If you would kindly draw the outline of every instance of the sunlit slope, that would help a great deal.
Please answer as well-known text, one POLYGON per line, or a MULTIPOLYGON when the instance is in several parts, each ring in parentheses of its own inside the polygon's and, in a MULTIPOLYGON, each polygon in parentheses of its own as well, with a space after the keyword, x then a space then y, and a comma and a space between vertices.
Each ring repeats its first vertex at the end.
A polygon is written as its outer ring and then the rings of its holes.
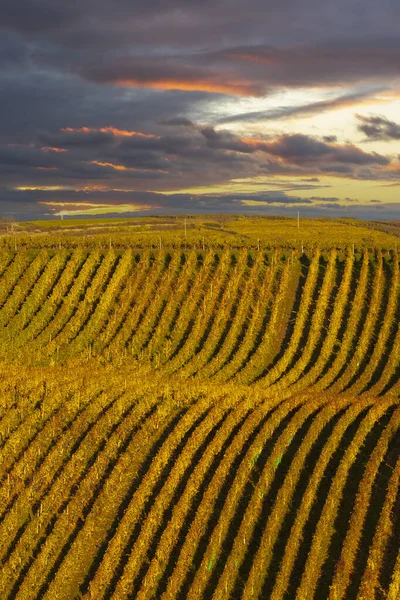
POLYGON ((353 395, 368 392, 378 396, 399 392, 400 314, 399 257, 393 252, 314 251, 313 255, 291 252, 193 251, 68 251, 63 249, 55 251, 0 253, 0 352, 4 360, 36 364, 60 364, 74 356, 86 361, 94 356, 103 361, 133 359, 169 374, 215 381, 257 385, 283 397, 307 390, 345 392, 353 395))
POLYGON ((183 387, 181 379, 135 370, 97 367, 89 363, 71 370, 59 366, 40 369, 7 368, 0 377, 0 512, 0 587, 2 599, 140 599, 259 598, 311 600, 398 598, 400 517, 398 512, 400 465, 399 453, 400 401, 390 394, 377 400, 370 395, 303 394, 287 399, 269 396, 253 387, 209 384, 193 381, 183 387))
POLYGON ((104 249, 111 245, 117 249, 150 249, 161 248, 182 250, 193 249, 216 249, 229 248, 236 251, 241 248, 269 250, 280 248, 311 251, 317 247, 327 251, 333 248, 355 247, 365 249, 395 250, 399 244, 400 230, 396 221, 371 223, 354 219, 341 219, 274 217, 213 214, 207 215, 198 215, 108 219, 73 219, 30 222, 14 222, 0 219, 0 249, 40 249, 61 247, 68 248, 104 249))

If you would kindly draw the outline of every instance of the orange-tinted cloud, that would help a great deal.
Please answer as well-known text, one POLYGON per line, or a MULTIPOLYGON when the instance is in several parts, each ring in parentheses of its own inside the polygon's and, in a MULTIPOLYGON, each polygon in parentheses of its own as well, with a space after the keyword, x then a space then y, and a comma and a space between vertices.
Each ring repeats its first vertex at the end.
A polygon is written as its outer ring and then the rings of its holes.
POLYGON ((257 95, 261 95, 261 91, 257 89, 252 85, 247 82, 232 82, 220 80, 220 82, 215 82, 211 80, 183 80, 165 79, 141 80, 133 78, 127 79, 116 79, 113 83, 120 86, 133 87, 143 87, 155 89, 168 90, 191 91, 234 95, 238 96, 257 95))
POLYGON ((101 133, 102 132, 106 132, 111 133, 116 136, 123 137, 132 137, 137 136, 135 137, 152 138, 156 138, 160 137, 154 134, 144 133, 136 131, 124 130, 119 129, 109 126, 100 128, 101 133))
POLYGON ((106 126, 99 128, 92 128, 84 126, 78 128, 66 127, 61 129, 62 132, 69 133, 91 133, 96 132, 109 133, 117 137, 131 137, 154 138, 158 138, 159 136, 152 134, 129 130, 123 130, 110 126, 106 126))
POLYGON ((70 127, 66 127, 61 129, 62 132, 73 133, 79 132, 84 133, 88 133, 92 131, 96 131, 94 129, 87 127, 74 128, 70 127))
POLYGON ((257 149, 262 148, 264 147, 267 141, 267 140, 255 138, 256 137, 240 137, 239 139, 244 143, 253 146, 257 149))
POLYGON ((264 64, 268 65, 277 66, 283 62, 282 59, 275 56, 260 55, 243 52, 244 53, 236 52, 230 52, 226 55, 233 59, 240 60, 250 61, 254 63, 264 64))
POLYGON ((90 164, 97 165, 103 167, 108 167, 114 169, 114 170, 123 171, 135 170, 135 169, 124 167, 126 166, 114 164, 109 162, 103 162, 94 160, 92 161, 86 161, 90 164))
POLYGON ((54 147, 47 146, 43 146, 42 148, 41 146, 41 150, 45 152, 54 152, 58 153, 67 152, 68 150, 64 148, 54 147))
POLYGON ((167 171, 159 169, 150 169, 140 168, 140 169, 133 167, 126 167, 126 166, 109 162, 105 162, 94 160, 90 161, 85 161, 89 164, 97 165, 103 167, 107 167, 119 171, 131 171, 135 172, 139 171, 150 172, 167 173, 167 171))
MULTIPOLYGON (((127 55, 101 63, 84 64, 77 66, 76 70, 82 78, 101 84, 167 90, 191 91, 226 94, 236 96, 264 96, 272 89, 292 87, 298 88, 322 86, 333 88, 348 83, 352 85, 363 82, 369 86, 382 85, 383 79, 397 75, 400 52, 398 48, 385 48, 378 52, 374 46, 347 44, 302 44, 272 47, 264 45, 244 46, 234 46, 215 51, 179 54, 166 56, 160 54, 142 55, 127 55)), ((325 108, 332 106, 327 100, 325 108)), ((385 88, 393 85, 385 83, 385 88)))

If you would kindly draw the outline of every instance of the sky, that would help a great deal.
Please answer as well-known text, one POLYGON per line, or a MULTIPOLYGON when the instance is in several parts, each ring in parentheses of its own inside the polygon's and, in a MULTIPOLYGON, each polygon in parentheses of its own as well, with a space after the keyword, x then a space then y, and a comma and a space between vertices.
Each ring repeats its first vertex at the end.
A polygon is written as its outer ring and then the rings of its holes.
POLYGON ((89 215, 147 215, 204 213, 267 214, 351 217, 379 220, 400 218, 400 3, 396 0, 301 0, 114 0, 0 0, 0 217, 24 220, 89 215))

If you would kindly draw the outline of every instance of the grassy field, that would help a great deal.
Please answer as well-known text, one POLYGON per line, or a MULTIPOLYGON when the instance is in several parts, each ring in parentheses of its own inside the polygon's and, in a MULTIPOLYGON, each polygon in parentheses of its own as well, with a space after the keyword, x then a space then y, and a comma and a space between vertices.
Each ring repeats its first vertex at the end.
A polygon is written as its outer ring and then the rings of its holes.
POLYGON ((171 219, 168 235, 165 221, 136 224, 147 232, 127 231, 135 223, 112 220, 25 224, 26 229, 4 234, 0 256, 0 595, 1 599, 155 599, 398 600, 400 592, 400 267, 395 235, 356 223, 314 221, 309 223, 278 219, 195 217, 182 231, 182 219, 171 219), (156 233, 162 236, 161 248, 141 242, 156 233), (209 233, 208 245, 198 242, 209 233))

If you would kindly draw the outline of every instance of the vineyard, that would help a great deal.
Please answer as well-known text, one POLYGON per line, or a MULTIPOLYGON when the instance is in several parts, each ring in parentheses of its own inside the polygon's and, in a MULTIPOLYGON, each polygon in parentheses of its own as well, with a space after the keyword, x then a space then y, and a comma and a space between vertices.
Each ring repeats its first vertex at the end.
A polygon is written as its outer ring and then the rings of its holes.
POLYGON ((243 248, 251 250, 304 250, 342 248, 354 246, 360 249, 396 250, 399 245, 399 222, 367 222, 354 219, 340 219, 275 217, 235 215, 194 215, 179 215, 171 216, 101 219, 76 219, 18 222, 0 218, 0 250, 69 248, 93 249, 103 250, 111 246, 117 249, 155 249, 184 250, 192 249, 237 250, 243 248))
POLYGON ((294 248, 201 248, 192 249, 134 248, 33 248, 0 250, 0 599, 155 599, 396 600, 400 599, 400 268, 397 249, 357 247, 303 250, 294 248))

